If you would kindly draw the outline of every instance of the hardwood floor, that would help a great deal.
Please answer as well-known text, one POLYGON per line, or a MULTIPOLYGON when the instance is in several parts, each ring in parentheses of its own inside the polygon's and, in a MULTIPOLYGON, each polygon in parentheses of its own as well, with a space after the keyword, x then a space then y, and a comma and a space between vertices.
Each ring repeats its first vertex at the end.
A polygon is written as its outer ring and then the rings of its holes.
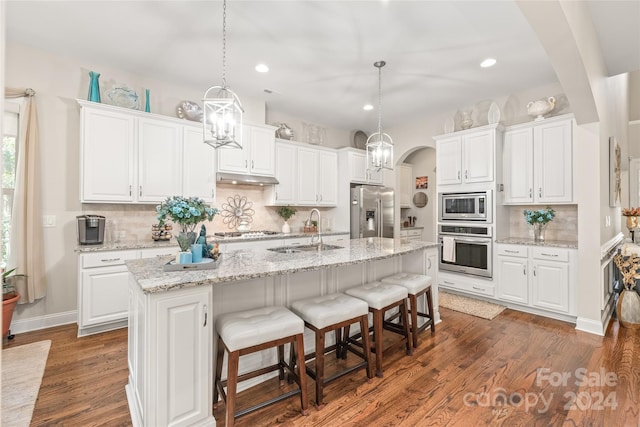
MULTIPOLYGON (((400 349, 385 354, 385 376, 367 383, 363 370, 346 376, 325 387, 325 407, 319 411, 311 404, 309 417, 299 415, 299 399, 293 398, 238 419, 237 426, 267 426, 281 424, 296 426, 483 426, 567 425, 572 426, 640 426, 640 332, 620 327, 613 321, 605 338, 575 331, 571 324, 509 310, 490 321, 441 308, 443 322, 438 325, 436 335, 421 334, 420 347, 408 357, 400 349)), ((5 348, 51 338, 52 344, 31 426, 122 426, 131 425, 124 388, 127 381, 127 329, 77 339, 75 324, 17 335, 13 342, 4 341, 5 348)), ((241 409, 243 401, 277 391, 277 381, 266 383, 240 394, 238 404, 241 409)), ((224 405, 220 404, 214 415, 219 426, 224 425, 224 405)), ((313 401, 314 383, 309 378, 309 400, 313 401)))

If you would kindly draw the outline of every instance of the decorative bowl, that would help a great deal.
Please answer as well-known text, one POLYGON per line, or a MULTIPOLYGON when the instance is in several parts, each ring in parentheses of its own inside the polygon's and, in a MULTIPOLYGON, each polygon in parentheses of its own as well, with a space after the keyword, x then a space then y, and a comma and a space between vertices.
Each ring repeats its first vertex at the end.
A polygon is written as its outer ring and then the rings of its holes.
POLYGON ((534 121, 539 121, 544 119, 544 115, 552 111, 555 107, 556 101, 554 97, 550 97, 546 100, 531 101, 527 105, 527 110, 529 115, 535 116, 534 121))
POLYGON ((139 109, 138 94, 131 88, 124 86, 116 86, 106 91, 105 94, 109 104, 121 107, 133 109, 139 109))
POLYGON ((177 117, 181 119, 186 119, 191 121, 195 121, 202 122, 203 112, 200 106, 194 102, 190 101, 182 101, 177 108, 177 117))

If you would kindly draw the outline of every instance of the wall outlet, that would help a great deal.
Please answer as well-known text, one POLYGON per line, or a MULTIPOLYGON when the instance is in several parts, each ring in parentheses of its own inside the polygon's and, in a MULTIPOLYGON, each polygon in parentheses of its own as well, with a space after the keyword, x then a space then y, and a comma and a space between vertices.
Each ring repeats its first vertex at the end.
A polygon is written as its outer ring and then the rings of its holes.
POLYGON ((43 215, 43 227, 55 227, 56 225, 56 216, 54 215, 43 215))
POLYGON ((611 225, 611 217, 610 215, 606 215, 605 218, 605 227, 610 227, 611 225))

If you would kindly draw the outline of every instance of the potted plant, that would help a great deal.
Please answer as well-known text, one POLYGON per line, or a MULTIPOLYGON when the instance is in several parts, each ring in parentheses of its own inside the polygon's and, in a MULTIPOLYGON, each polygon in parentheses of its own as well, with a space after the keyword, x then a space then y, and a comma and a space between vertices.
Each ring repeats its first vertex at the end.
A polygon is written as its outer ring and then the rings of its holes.
MULTIPOLYGON (((16 291, 11 275, 16 270, 14 269, 5 272, 3 268, 2 274, 3 296, 3 303, 2 310, 3 318, 2 322, 3 328, 2 335, 3 337, 7 336, 8 339, 13 339, 15 336, 10 334, 10 326, 14 310, 18 300, 20 299, 20 295, 16 291)), ((13 277, 19 276, 17 274, 13 277)))
POLYGON ((277 212, 280 217, 283 218, 284 222, 282 229, 282 233, 289 234, 291 231, 290 227, 287 221, 297 212, 296 209, 288 205, 287 206, 283 206, 278 209, 277 212))
POLYGON ((544 232, 546 227, 549 222, 555 218, 555 210, 548 205, 546 209, 532 210, 524 210, 523 213, 528 224, 532 225, 534 228, 534 241, 544 241, 545 237, 544 232))

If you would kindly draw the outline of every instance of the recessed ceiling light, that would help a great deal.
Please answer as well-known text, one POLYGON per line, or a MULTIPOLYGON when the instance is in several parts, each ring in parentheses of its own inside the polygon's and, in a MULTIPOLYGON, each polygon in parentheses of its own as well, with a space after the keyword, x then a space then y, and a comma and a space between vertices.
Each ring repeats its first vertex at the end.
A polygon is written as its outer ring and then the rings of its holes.
POLYGON ((373 105, 369 104, 367 104, 363 106, 363 110, 368 111, 372 110, 374 108, 373 105))
POLYGON ((496 64, 496 60, 493 58, 488 58, 486 59, 479 65, 483 68, 487 68, 492 66, 496 64))
POLYGON ((257 65, 256 65, 255 69, 257 72, 264 73, 268 72, 269 70, 268 66, 264 64, 259 64, 257 65))

